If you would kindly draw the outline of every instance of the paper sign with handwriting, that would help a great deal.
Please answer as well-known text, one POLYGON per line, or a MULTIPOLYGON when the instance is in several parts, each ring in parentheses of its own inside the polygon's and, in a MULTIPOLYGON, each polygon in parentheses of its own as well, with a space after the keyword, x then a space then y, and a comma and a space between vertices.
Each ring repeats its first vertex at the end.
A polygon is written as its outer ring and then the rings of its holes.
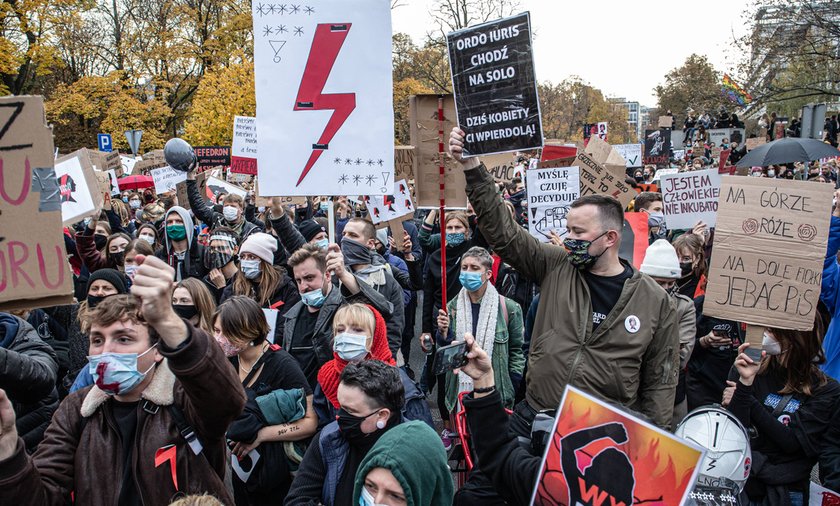
POLYGON ((808 331, 813 328, 815 313, 821 290, 823 263, 826 250, 834 188, 830 185, 815 184, 811 182, 723 176, 721 185, 715 237, 715 252, 712 258, 703 311, 707 315, 751 324, 808 331))
POLYGON ((531 235, 543 242, 549 242, 549 232, 553 232, 562 237, 566 232, 566 217, 573 201, 580 197, 580 172, 579 167, 569 167, 565 168, 540 168, 527 170, 527 187, 529 222, 528 224, 531 235))
POLYGON ((674 230, 685 229, 691 229, 699 221, 704 221, 711 229, 715 227, 721 180, 721 176, 716 169, 706 170, 664 175, 660 179, 659 187, 662 193, 663 201, 663 209, 668 229, 674 230))

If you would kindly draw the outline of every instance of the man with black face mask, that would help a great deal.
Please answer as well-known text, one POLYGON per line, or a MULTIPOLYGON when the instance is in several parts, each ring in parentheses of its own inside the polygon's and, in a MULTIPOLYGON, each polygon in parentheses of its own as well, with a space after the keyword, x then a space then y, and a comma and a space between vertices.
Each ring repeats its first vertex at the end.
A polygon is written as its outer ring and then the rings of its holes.
POLYGON ((674 302, 652 279, 642 274, 618 256, 623 224, 623 209, 616 199, 602 195, 587 195, 574 201, 567 216, 567 234, 563 247, 542 243, 514 224, 510 214, 496 194, 492 177, 476 157, 462 159, 465 132, 457 127, 451 131, 449 144, 451 153, 463 165, 469 199, 479 218, 479 228, 496 253, 506 262, 540 285, 541 298, 533 331, 528 367, 526 400, 515 407, 512 429, 524 437, 530 436, 530 426, 537 411, 558 408, 566 383, 644 413, 662 428, 670 429, 678 374, 679 354, 673 340, 678 331, 674 302))
POLYGON ((204 260, 205 266, 209 272, 202 280, 213 295, 217 304, 219 303, 225 288, 232 280, 238 270, 236 263, 239 244, 238 235, 234 230, 227 227, 216 227, 210 234, 209 244, 204 253, 204 260))

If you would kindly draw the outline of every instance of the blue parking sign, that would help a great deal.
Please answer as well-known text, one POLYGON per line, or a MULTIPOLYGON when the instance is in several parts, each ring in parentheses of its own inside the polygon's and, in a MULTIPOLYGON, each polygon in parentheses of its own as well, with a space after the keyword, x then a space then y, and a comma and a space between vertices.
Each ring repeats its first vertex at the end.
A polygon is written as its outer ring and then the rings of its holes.
POLYGON ((108 152, 112 152, 112 143, 111 134, 99 133, 98 136, 98 147, 99 151, 108 152))

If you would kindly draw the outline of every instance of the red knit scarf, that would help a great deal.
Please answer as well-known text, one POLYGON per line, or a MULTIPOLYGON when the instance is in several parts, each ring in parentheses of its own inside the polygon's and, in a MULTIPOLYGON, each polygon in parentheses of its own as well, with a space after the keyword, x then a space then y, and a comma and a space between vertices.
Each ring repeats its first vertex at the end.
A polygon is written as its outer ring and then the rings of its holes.
MULTIPOLYGON (((328 362, 321 367, 318 373, 317 378, 322 390, 327 398, 337 410, 340 406, 337 396, 340 375, 349 362, 342 359, 334 352, 334 359, 328 362)), ((375 320, 375 328, 370 355, 365 359, 382 361, 395 367, 396 363, 388 346, 386 325, 384 320, 380 313, 370 305, 366 306, 373 312, 375 320)))

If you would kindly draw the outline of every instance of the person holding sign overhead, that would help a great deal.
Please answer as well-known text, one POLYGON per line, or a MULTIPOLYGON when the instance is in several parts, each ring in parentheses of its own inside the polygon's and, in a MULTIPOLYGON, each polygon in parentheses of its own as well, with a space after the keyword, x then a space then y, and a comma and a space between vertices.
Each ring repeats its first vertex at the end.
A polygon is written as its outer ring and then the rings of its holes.
POLYGON ((540 242, 515 224, 495 190, 494 180, 477 158, 462 158, 465 131, 455 126, 450 134, 449 145, 452 156, 463 165, 468 197, 477 215, 481 232, 501 259, 541 285, 541 297, 531 343, 525 400, 515 408, 512 424, 519 434, 528 438, 531 424, 538 410, 557 409, 565 384, 571 384, 607 399, 637 409, 663 428, 670 429, 679 367, 679 347, 673 342, 678 332, 675 307, 671 298, 654 281, 618 257, 623 221, 623 208, 612 196, 586 195, 573 202, 567 217, 568 232, 563 248, 540 242))

